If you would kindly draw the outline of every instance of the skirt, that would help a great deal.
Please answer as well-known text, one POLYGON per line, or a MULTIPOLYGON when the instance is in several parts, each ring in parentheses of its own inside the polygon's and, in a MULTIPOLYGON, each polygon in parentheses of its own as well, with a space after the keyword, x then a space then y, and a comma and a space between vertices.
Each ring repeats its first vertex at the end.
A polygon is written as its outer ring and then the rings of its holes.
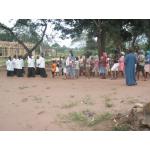
POLYGON ((146 70, 144 71, 150 73, 150 64, 145 64, 144 70, 146 70))

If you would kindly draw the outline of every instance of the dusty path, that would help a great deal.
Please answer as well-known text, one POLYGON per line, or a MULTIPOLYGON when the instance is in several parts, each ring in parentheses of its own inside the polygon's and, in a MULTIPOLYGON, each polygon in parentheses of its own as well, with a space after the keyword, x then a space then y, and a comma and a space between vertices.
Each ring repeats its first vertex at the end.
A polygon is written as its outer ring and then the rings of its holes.
POLYGON ((110 124, 106 121, 94 126, 90 127, 85 126, 79 124, 75 122, 67 121, 62 120, 62 116, 66 116, 70 113, 75 112, 81 112, 87 110, 94 113, 99 114, 103 114, 107 112, 111 114, 115 114, 119 112, 125 112, 129 111, 132 106, 137 102, 146 102, 150 101, 150 80, 145 82, 143 81, 139 81, 137 86, 129 87, 125 86, 123 79, 113 80, 107 79, 103 80, 96 78, 91 79, 81 78, 77 80, 64 80, 60 78, 52 79, 49 76, 46 80, 39 77, 33 78, 26 78, 28 77, 20 78, 15 77, 11 78, 7 78, 5 75, 5 72, 0 72, 0 130, 65 130, 111 130, 110 124))

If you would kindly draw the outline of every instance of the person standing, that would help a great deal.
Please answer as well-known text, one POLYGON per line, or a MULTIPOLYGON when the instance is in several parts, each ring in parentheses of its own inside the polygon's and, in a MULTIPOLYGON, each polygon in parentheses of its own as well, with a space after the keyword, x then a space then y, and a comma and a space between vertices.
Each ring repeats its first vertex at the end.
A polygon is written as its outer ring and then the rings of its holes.
POLYGON ((86 77, 90 78, 91 72, 90 74, 91 68, 91 60, 89 55, 86 60, 86 77))
POLYGON ((21 56, 18 56, 18 58, 16 62, 17 72, 17 77, 23 77, 22 65, 22 61, 21 56))
POLYGON ((22 73, 25 74, 24 64, 24 60, 22 56, 20 56, 22 67, 22 73))
POLYGON ((124 57, 125 53, 123 52, 121 52, 121 55, 119 59, 119 71, 121 74, 123 78, 124 76, 124 57))
POLYGON ((16 67, 17 63, 16 65, 17 58, 15 54, 12 61, 13 62, 14 74, 15 76, 17 73, 17 69, 16 67))
POLYGON ((78 78, 79 78, 79 70, 80 68, 79 59, 80 58, 76 57, 75 64, 75 77, 78 78))
POLYGON ((52 76, 54 79, 56 71, 56 66, 57 66, 55 61, 53 61, 51 67, 52 76))
POLYGON ((145 57, 143 51, 139 51, 139 54, 137 60, 137 78, 139 81, 139 76, 141 71, 144 79, 144 82, 146 80, 144 67, 145 65, 145 57))
POLYGON ((37 56, 36 61, 36 75, 40 75, 40 71, 39 67, 40 63, 39 60, 39 56, 37 56))
POLYGON ((27 64, 28 62, 28 77, 35 77, 35 61, 34 57, 30 54, 28 57, 27 64))
POLYGON ((146 80, 148 78, 148 74, 150 77, 150 51, 147 51, 146 59, 145 63, 146 61, 145 67, 144 67, 146 75, 146 80))
POLYGON ((7 61, 6 61, 7 75, 8 77, 13 76, 14 76, 14 70, 13 61, 12 61, 10 56, 9 56, 7 61))
POLYGON ((136 58, 134 54, 131 49, 130 49, 128 53, 125 57, 125 75, 126 85, 130 86, 137 85, 136 79, 135 75, 136 77, 135 72, 135 64, 137 63, 136 58))
POLYGON ((47 76, 45 68, 45 59, 42 53, 39 59, 39 63, 40 75, 41 77, 46 78, 47 76))

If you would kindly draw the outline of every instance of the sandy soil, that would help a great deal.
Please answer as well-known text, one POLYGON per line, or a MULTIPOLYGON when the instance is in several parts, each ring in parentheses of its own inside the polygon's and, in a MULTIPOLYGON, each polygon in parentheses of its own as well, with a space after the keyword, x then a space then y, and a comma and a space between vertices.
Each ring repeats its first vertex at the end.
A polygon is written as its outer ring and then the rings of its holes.
POLYGON ((81 112, 85 110, 88 110, 97 114, 103 114, 104 112, 108 112, 112 114, 123 113, 129 111, 134 104, 138 102, 143 102, 144 103, 150 101, 150 80, 146 81, 139 81, 137 86, 129 87, 125 85, 123 79, 112 80, 108 79, 104 80, 97 78, 87 79, 83 77, 77 80, 66 80, 59 78, 53 79, 49 77, 45 79, 39 77, 33 78, 19 78, 15 77, 11 78, 6 77, 5 72, 1 70, 0 75, 0 130, 41 130, 39 131, 48 130, 111 130, 111 123, 106 121, 102 122, 95 126, 89 127, 73 122, 62 121, 61 116, 66 116, 70 113, 75 112, 81 112), (107 106, 107 102, 111 103, 110 106, 107 106))

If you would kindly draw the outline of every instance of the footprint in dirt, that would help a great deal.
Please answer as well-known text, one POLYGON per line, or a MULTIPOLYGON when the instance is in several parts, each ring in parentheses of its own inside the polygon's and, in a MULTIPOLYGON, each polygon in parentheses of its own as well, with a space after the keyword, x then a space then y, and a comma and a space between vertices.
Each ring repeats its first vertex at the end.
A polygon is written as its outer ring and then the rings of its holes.
POLYGON ((46 87, 47 90, 51 89, 51 87, 46 87))
POLYGON ((23 98, 22 101, 23 103, 28 101, 28 98, 23 98))
POLYGON ((41 111, 37 113, 37 115, 41 115, 45 113, 45 111, 41 111))

